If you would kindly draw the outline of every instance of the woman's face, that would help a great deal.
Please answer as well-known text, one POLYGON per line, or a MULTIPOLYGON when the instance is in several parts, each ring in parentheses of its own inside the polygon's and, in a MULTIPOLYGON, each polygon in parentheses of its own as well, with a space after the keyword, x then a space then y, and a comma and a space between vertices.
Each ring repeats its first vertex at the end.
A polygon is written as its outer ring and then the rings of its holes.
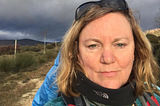
POLYGON ((124 85, 128 80, 131 73, 134 59, 134 49, 135 49, 133 36, 132 32, 131 27, 127 19, 120 13, 110 13, 106 15, 91 22, 86 26, 85 26, 80 35, 79 42, 79 48, 78 59, 84 68, 87 74, 87 76, 90 80, 99 85, 103 87, 113 89, 117 89, 124 85))

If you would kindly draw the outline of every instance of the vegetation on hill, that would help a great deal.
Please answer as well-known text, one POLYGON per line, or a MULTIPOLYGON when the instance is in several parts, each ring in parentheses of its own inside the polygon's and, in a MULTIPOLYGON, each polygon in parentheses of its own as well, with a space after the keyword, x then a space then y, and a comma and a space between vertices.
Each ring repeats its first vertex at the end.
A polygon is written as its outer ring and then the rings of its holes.
POLYGON ((146 35, 149 40, 150 41, 152 45, 153 53, 158 64, 160 65, 160 36, 157 36, 153 34, 149 34, 149 33, 146 35))
MULTIPOLYGON (((153 33, 150 33, 146 34, 147 37, 148 38, 152 45, 152 48, 155 59, 156 60, 158 65, 160 66, 160 35, 158 36, 153 34, 153 33)), ((159 79, 158 86, 160 86, 160 72, 159 75, 159 79)))
POLYGON ((160 28, 155 28, 157 29, 150 30, 146 30, 145 32, 146 36, 148 34, 152 34, 156 36, 160 36, 160 28))
POLYGON ((60 45, 59 43, 58 46, 55 46, 54 42, 53 44, 48 44, 46 45, 45 54, 44 53, 44 46, 40 44, 33 46, 18 46, 17 48, 17 52, 15 56, 14 51, 14 46, 11 45, 7 46, 0 47, 0 72, 6 72, 13 73, 22 72, 32 71, 36 69, 36 68, 44 63, 51 61, 55 58, 58 52, 60 45))

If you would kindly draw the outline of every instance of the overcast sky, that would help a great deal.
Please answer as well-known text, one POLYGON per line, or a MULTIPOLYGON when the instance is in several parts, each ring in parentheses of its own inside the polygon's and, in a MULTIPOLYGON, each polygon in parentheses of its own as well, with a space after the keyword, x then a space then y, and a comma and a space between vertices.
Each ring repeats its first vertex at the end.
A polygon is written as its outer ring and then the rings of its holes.
MULTIPOLYGON (((56 41, 61 39, 72 23, 74 16, 75 9, 82 3, 84 2, 91 1, 89 0, 0 0, 0 39, 23 39, 25 38, 39 40, 43 40, 43 36, 46 30, 48 31, 46 39, 48 40, 46 41, 56 41)), ((144 31, 147 30, 156 28, 155 25, 154 18, 159 11, 160 5, 160 0, 126 0, 128 3, 131 9, 135 11, 135 12, 139 12, 140 16, 141 27, 144 31)))

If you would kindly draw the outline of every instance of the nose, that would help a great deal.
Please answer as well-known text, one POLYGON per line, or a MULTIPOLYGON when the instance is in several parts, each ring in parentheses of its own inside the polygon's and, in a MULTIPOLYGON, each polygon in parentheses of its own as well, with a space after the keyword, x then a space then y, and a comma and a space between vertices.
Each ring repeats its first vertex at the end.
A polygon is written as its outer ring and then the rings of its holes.
POLYGON ((103 50, 102 55, 101 53, 101 58, 100 59, 101 63, 106 64, 110 64, 115 62, 115 58, 114 54, 112 50, 103 50))

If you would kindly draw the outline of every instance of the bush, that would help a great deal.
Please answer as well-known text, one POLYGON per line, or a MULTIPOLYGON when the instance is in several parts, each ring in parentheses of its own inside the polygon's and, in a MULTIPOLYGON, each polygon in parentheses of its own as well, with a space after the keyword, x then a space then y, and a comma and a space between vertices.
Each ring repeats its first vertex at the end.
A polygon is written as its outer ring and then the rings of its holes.
MULTIPOLYGON (((14 54, 15 46, 13 45, 7 45, 9 46, 4 46, 0 47, 0 55, 7 55, 5 54, 10 55, 14 54)), ((19 46, 18 44, 16 49, 18 53, 20 50, 20 45, 19 46)))
POLYGON ((5 57, 0 60, 0 71, 7 72, 11 72, 11 73, 15 72, 26 71, 30 70, 33 65, 36 66, 37 64, 35 63, 37 63, 35 59, 31 54, 27 53, 23 53, 21 54, 17 54, 15 58, 13 57, 5 57))
POLYGON ((38 60, 39 64, 42 64, 46 62, 47 60, 45 57, 45 55, 41 55, 43 56, 38 57, 38 60))
POLYGON ((146 36, 153 45, 157 43, 158 43, 159 38, 157 36, 153 34, 147 34, 146 36))
POLYGON ((4 57, 6 58, 1 59, 0 62, 0 71, 7 72, 14 72, 15 62, 14 58, 4 57))
POLYGON ((160 37, 155 36, 157 35, 152 34, 148 34, 146 35, 152 45, 153 49, 153 53, 156 59, 159 66, 160 66, 160 41, 159 43, 160 37))
MULTIPOLYGON (((52 49, 46 49, 46 53, 44 55, 42 51, 38 52, 32 52, 32 51, 36 51, 36 49, 34 48, 39 48, 39 50, 37 49, 39 51, 40 49, 43 50, 43 45, 37 45, 35 46, 25 46, 21 47, 21 53, 17 53, 15 58, 14 59, 13 55, 9 55, 1 56, 0 59, 0 71, 7 72, 13 72, 17 73, 15 72, 26 71, 31 71, 36 69, 34 68, 36 68, 44 63, 51 61, 53 61, 57 55, 59 51, 60 46, 59 45, 56 49, 55 47, 52 49), (28 50, 30 52, 27 52, 28 50), (25 51, 26 49, 27 51, 25 51)), ((55 44, 51 44, 52 47, 55 44)))
POLYGON ((37 46, 26 46, 25 51, 30 52, 28 51, 38 52, 42 50, 37 46))
POLYGON ((57 55, 58 54, 53 51, 47 51, 46 54, 46 58, 49 60, 53 60, 57 55))
POLYGON ((156 59, 159 66, 160 66, 160 48, 159 48, 156 53, 155 56, 156 59))
POLYGON ((157 51, 160 49, 160 42, 157 43, 153 45, 152 44, 153 50, 153 54, 155 55, 160 52, 157 51))
POLYGON ((52 44, 47 44, 46 47, 48 49, 53 49, 54 47, 54 45, 52 44))
POLYGON ((27 53, 22 53, 24 54, 17 54, 15 60, 15 72, 18 72, 22 69, 24 69, 33 65, 35 65, 36 62, 34 58, 31 54, 27 53))

